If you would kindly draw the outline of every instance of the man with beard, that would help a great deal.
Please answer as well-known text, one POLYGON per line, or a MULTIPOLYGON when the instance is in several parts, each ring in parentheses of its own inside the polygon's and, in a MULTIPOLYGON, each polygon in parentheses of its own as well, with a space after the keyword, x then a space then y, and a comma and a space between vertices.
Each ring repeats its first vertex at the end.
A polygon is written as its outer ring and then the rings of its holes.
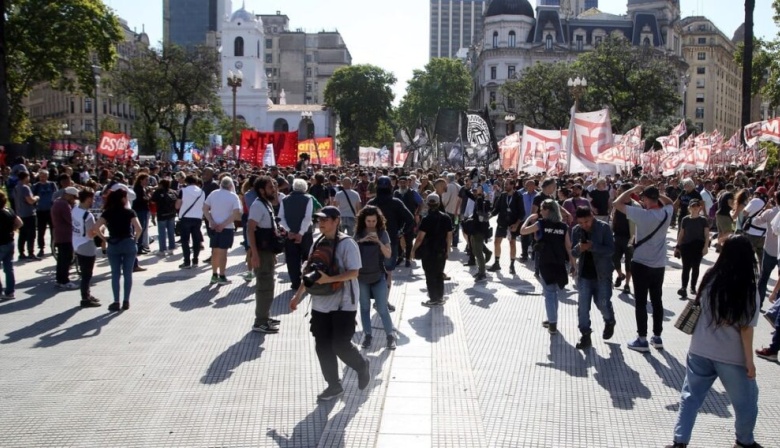
POLYGON ((247 235, 250 248, 250 264, 257 278, 255 293, 256 306, 255 311, 255 319, 252 331, 273 334, 278 333, 278 327, 279 321, 270 317, 270 311, 274 296, 274 269, 276 262, 276 256, 270 246, 272 239, 277 237, 278 233, 275 217, 271 203, 277 195, 271 178, 267 176, 260 176, 253 186, 258 198, 250 205, 248 220, 248 231, 247 235))
POLYGON ((510 179, 504 180, 504 190, 495 201, 493 205, 492 216, 498 216, 497 221, 497 228, 495 236, 494 248, 495 254, 495 262, 488 270, 494 272, 500 271, 501 243, 505 237, 509 234, 510 257, 510 274, 516 274, 514 265, 516 254, 516 238, 520 235, 519 228, 522 222, 521 220, 525 215, 525 210, 523 200, 520 194, 516 191, 514 182, 510 179))
POLYGON ((404 227, 403 231, 404 253, 399 255, 397 263, 398 265, 404 257, 406 258, 405 267, 410 267, 410 256, 414 238, 414 233, 415 227, 419 222, 420 217, 419 214, 422 202, 422 198, 417 191, 409 188, 409 181, 407 176, 402 176, 399 178, 398 189, 394 193, 394 197, 402 201, 409 211, 414 215, 415 226, 410 227, 404 227))

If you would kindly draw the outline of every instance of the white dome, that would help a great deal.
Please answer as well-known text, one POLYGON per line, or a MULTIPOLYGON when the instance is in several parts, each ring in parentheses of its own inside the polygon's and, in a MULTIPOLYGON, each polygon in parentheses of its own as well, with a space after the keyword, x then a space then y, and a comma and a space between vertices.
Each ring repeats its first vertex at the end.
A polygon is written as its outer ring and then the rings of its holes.
POLYGON ((256 22, 257 20, 256 16, 243 8, 241 8, 232 14, 230 21, 233 22, 237 21, 248 22, 256 22))

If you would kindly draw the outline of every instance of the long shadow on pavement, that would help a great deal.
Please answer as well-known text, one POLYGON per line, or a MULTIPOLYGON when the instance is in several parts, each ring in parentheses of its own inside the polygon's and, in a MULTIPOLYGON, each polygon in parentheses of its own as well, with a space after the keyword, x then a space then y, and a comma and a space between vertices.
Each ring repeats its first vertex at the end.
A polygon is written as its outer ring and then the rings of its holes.
POLYGON ((243 282, 242 284, 236 285, 227 295, 216 300, 214 304, 213 308, 224 308, 233 305, 235 305, 254 302, 254 286, 243 282), (245 300, 246 298, 251 296, 250 300, 245 300))
MULTIPOLYGON (((409 323, 415 331, 420 337, 424 337, 427 342, 435 343, 441 338, 450 334, 453 332, 453 324, 451 318, 444 313, 444 308, 446 305, 429 309, 425 315, 412 318, 408 320, 409 323), (434 331, 434 324, 436 327, 436 331, 434 331)), ((449 306, 457 306, 457 304, 452 304, 449 306)))
POLYGON ((178 302, 171 302, 170 306, 177 308, 183 312, 209 307, 212 305, 211 301, 219 292, 217 285, 207 285, 178 302))
MULTIPOLYGON (((655 356, 648 356, 644 358, 653 368, 656 373, 661 379, 664 385, 676 391, 680 391, 682 387, 686 373, 686 366, 679 362, 677 359, 667 352, 662 350, 660 353, 668 365, 668 367, 662 363, 655 356)), ((716 392, 711 388, 699 412, 701 412, 714 415, 721 418, 730 418, 732 415, 728 408, 730 402, 726 392, 716 392)), ((679 410, 679 402, 665 407, 667 409, 675 412, 679 410)))
POLYGON ((625 361, 621 344, 607 342, 610 357, 604 358, 599 356, 593 348, 586 350, 586 360, 595 367, 594 378, 601 387, 608 391, 612 400, 613 407, 625 410, 633 410, 636 399, 650 399, 652 394, 649 388, 642 383, 639 373, 628 366, 625 361))
POLYGON ((315 408, 301 421, 293 428, 292 434, 280 433, 277 429, 269 428, 267 434, 280 448, 288 448, 311 447, 317 446, 323 430, 328 420, 328 416, 337 403, 337 399, 325 402, 319 402, 315 408))
POLYGON ((560 333, 556 335, 550 335, 550 354, 548 354, 549 363, 536 363, 537 366, 551 368, 559 370, 573 377, 584 378, 588 378, 588 365, 585 360, 581 351, 577 349, 571 344, 560 333))
POLYGON ((0 344, 7 344, 17 342, 21 340, 34 337, 53 330, 64 324, 69 319, 80 311, 81 307, 74 307, 55 315, 41 320, 21 329, 6 333, 7 339, 0 341, 0 344))
MULTIPOLYGON (((0 315, 31 309, 41 304, 47 300, 55 296, 59 291, 55 288, 54 283, 42 283, 38 280, 36 281, 36 285, 26 291, 29 296, 25 299, 17 299, 4 301, 0 306, 0 315)), ((19 289, 17 285, 17 291, 19 289)))
POLYGON ((43 348, 55 346, 63 342, 95 337, 101 334, 102 328, 112 320, 119 316, 122 313, 105 313, 65 329, 55 331, 51 333, 41 336, 40 341, 34 346, 37 348, 43 348))
POLYGON ((498 302, 495 294, 498 289, 489 289, 485 283, 481 285, 477 285, 464 289, 463 291, 469 298, 471 304, 485 309, 489 309, 491 305, 498 302))
POLYGON ((201 379, 201 384, 218 384, 230 378, 236 368, 245 362, 249 362, 259 359, 265 349, 262 346, 265 339, 265 334, 260 334, 250 331, 239 341, 229 347, 216 358, 212 361, 207 371, 201 379))

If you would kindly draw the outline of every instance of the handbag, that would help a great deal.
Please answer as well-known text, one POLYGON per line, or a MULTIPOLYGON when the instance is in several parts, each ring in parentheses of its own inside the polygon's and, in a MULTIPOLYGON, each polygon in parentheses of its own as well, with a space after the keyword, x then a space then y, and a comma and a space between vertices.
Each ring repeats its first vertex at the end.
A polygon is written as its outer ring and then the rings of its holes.
POLYGON ((683 332, 689 335, 692 335, 701 314, 701 305, 698 297, 694 300, 689 300, 684 309, 679 316, 674 326, 683 332))

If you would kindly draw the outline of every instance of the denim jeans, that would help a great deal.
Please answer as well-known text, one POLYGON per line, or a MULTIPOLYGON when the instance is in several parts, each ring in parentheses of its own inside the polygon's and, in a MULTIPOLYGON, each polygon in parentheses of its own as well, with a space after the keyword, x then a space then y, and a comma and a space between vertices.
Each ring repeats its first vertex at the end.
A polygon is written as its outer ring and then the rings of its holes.
POLYGON ((758 289, 762 308, 767 292, 767 285, 772 272, 778 265, 778 258, 770 255, 764 250, 761 265, 760 278, 758 282, 758 289))
POLYGON ((137 216, 141 225, 142 231, 141 237, 138 243, 138 249, 147 248, 149 247, 149 238, 148 233, 149 217, 150 215, 148 210, 143 211, 137 211, 137 216))
POLYGON ((580 277, 577 282, 578 296, 578 327, 582 335, 586 335, 592 333, 590 315, 591 305, 594 301, 597 308, 601 313, 606 324, 615 324, 614 312, 611 300, 612 289, 611 278, 597 279, 589 279, 580 277))
POLYGON ((557 284, 547 284, 540 275, 539 280, 542 286, 547 317, 547 321, 550 323, 557 323, 558 317, 558 308, 559 304, 558 299, 558 294, 560 289, 557 284))
POLYGON ((359 282, 360 296, 360 316, 364 334, 368 335, 372 334, 370 313, 371 309, 370 299, 373 297, 376 303, 376 309, 381 318, 386 335, 390 336, 394 336, 393 325, 387 305, 389 292, 387 285, 386 277, 382 276, 380 280, 375 283, 371 284, 363 282, 359 282))
POLYGON ((758 411, 757 407, 758 391, 756 380, 748 378, 746 370, 744 366, 719 362, 695 355, 688 354, 686 374, 681 393, 681 399, 677 421, 674 432, 674 442, 679 443, 689 443, 697 415, 707 394, 716 378, 720 379, 734 407, 736 440, 743 445, 749 445, 754 443, 754 430, 758 411))
MULTIPOLYGON (((7 294, 13 294, 15 290, 15 278, 13 266, 14 245, 13 241, 0 247, 0 258, 5 276, 5 287, 4 292, 7 294)), ((2 283, 0 283, 0 289, 2 289, 2 283)))
POLYGON ((175 218, 163 220, 158 219, 157 223, 158 229, 158 236, 159 250, 162 251, 173 250, 175 247, 175 218))
POLYGON ((183 260, 185 264, 190 264, 190 260, 197 261, 200 251, 200 246, 203 241, 203 237, 201 229, 202 220, 198 218, 181 218, 181 237, 183 260), (190 238, 192 241, 192 259, 191 257, 190 238))
POLYGON ((114 244, 108 243, 107 255, 111 270, 111 282, 114 302, 119 302, 120 283, 119 285, 120 276, 124 277, 124 301, 129 301, 132 287, 132 279, 133 269, 136 258, 137 250, 135 242, 133 238, 126 238, 114 244))

